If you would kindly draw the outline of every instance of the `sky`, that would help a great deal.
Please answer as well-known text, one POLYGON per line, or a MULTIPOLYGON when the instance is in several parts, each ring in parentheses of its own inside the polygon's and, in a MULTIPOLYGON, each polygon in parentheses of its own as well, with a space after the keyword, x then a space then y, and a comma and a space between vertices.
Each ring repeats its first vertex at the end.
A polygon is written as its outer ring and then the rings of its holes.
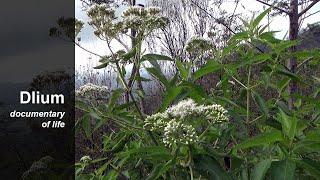
MULTIPOLYGON (((85 27, 81 33, 79 34, 82 40, 81 41, 82 46, 99 54, 104 55, 108 53, 105 47, 106 47, 105 43, 95 37, 92 32, 92 28, 88 25, 85 25, 85 27)), ((77 46, 75 49, 76 68, 83 66, 94 66, 98 64, 98 58, 84 51, 77 46)), ((253 15, 247 12, 263 12, 263 5, 255 0, 240 0, 240 4, 237 8, 236 13, 243 13, 249 16, 249 17, 253 15)), ((284 16, 278 16, 272 19, 270 26, 272 31, 279 31, 276 36, 281 39, 286 35, 289 26, 288 17, 284 16)), ((76 18, 84 21, 88 21, 88 18, 83 10, 82 11, 80 0, 75 0, 76 7, 75 12, 76 18)), ((309 24, 315 23, 320 21, 320 13, 315 15, 311 16, 304 21, 301 28, 305 28, 309 24)), ((232 11, 234 10, 234 4, 227 1, 224 5, 224 9, 232 11)), ((312 13, 320 10, 320 3, 318 3, 307 12, 312 13)), ((147 0, 138 0, 137 3, 145 4, 147 0)), ((267 22, 266 18, 262 23, 266 24, 267 22)), ((125 8, 120 8, 119 12, 125 8)))

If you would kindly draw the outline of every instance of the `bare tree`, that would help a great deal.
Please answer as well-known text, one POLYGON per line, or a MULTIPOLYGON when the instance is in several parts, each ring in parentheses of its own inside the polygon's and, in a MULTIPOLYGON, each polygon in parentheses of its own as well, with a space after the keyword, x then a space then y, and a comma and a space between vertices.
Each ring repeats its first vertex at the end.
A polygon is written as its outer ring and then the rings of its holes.
POLYGON ((231 23, 235 21, 237 14, 235 13, 239 0, 234 1, 235 5, 234 11, 228 14, 221 6, 224 1, 222 0, 205 0, 201 1, 185 0, 151 0, 148 5, 161 7, 163 15, 169 18, 170 22, 168 26, 155 33, 154 36, 149 39, 149 43, 150 47, 160 44, 162 52, 167 54, 174 58, 187 59, 186 55, 183 51, 189 39, 194 36, 210 39, 214 43, 216 47, 220 47, 224 46, 229 36, 231 35, 225 26, 221 25, 222 21, 232 27, 234 27, 238 25, 231 23), (214 19, 211 17, 214 16, 214 19))

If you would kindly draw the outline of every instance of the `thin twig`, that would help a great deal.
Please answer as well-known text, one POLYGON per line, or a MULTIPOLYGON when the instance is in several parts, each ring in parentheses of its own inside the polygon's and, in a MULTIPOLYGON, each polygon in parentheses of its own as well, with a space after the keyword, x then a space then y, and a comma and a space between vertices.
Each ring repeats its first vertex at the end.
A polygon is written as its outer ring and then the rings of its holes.
POLYGON ((320 12, 320 10, 317 11, 312 13, 307 15, 308 16, 303 17, 302 20, 303 20, 318 13, 320 12))
POLYGON ((287 14, 291 14, 289 12, 279 7, 275 6, 271 4, 269 4, 261 0, 256 0, 256 1, 268 6, 278 10, 281 12, 287 14))
POLYGON ((314 6, 314 5, 320 1, 320 0, 313 0, 313 2, 298 14, 299 18, 301 16, 314 6))
MULTIPOLYGON (((233 30, 226 24, 217 18, 215 17, 211 14, 205 9, 201 7, 196 3, 191 0, 190 2, 196 6, 201 10, 205 12, 208 15, 215 20, 215 22, 223 26, 228 29, 228 30, 234 34, 235 34, 237 33, 233 30)), ((263 53, 264 53, 264 51, 258 47, 253 45, 251 42, 247 41, 245 41, 251 45, 260 52, 263 53)))

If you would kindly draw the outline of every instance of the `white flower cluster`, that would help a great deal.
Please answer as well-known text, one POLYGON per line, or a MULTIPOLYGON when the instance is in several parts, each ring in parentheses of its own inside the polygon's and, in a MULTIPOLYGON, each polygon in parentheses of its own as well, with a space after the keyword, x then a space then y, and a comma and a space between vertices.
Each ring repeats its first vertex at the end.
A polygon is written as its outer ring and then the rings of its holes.
POLYGON ((196 133, 195 128, 191 125, 193 119, 199 118, 203 118, 207 120, 212 124, 220 124, 229 121, 227 110, 220 105, 216 104, 210 105, 198 105, 194 100, 190 99, 186 99, 181 101, 177 104, 169 108, 165 111, 161 113, 157 113, 146 118, 144 126, 145 129, 149 129, 151 131, 156 131, 163 132, 163 142, 167 145, 171 146, 173 143, 177 143, 190 144, 198 141, 198 137, 196 133))
POLYGON ((193 37, 189 39, 186 44, 185 51, 190 52, 188 53, 194 52, 205 51, 209 50, 213 48, 213 44, 208 40, 205 39, 201 37, 193 37))
POLYGON ((120 26, 116 23, 113 21, 117 19, 115 15, 115 10, 111 7, 104 3, 102 4, 93 4, 87 12, 88 17, 89 16, 91 20, 89 23, 91 25, 95 27, 96 28, 95 35, 100 36, 100 35, 105 36, 114 36, 114 35, 118 30, 116 27, 120 26))
POLYGON ((83 27, 84 23, 81 21, 77 19, 75 19, 75 36, 77 36, 79 34, 83 27))
POLYGON ((204 106, 202 105, 198 107, 198 111, 206 116, 207 119, 211 120, 211 122, 220 123, 227 122, 229 121, 228 114, 227 116, 228 111, 223 107, 222 106, 217 104, 212 104, 214 105, 204 106))
POLYGON ((105 86, 101 86, 95 85, 91 83, 87 83, 79 88, 79 90, 76 90, 76 96, 80 98, 93 99, 97 100, 102 99, 106 99, 109 94, 109 89, 105 86))
POLYGON ((180 101, 178 104, 171 107, 167 109, 166 113, 171 117, 183 119, 195 117, 204 117, 214 123, 217 123, 226 122, 230 119, 228 119, 227 110, 222 107, 222 106, 217 104, 209 105, 199 105, 191 99, 187 99, 187 100, 180 101))
POLYGON ((170 120, 172 121, 169 121, 164 129, 164 133, 163 142, 164 144, 170 147, 174 144, 183 144, 188 145, 197 142, 199 137, 198 136, 193 126, 184 124, 181 122, 174 119, 170 120))
POLYGON ((83 156, 80 160, 80 162, 84 163, 88 163, 88 162, 92 161, 91 157, 89 156, 83 156))
POLYGON ((103 38, 110 37, 114 37, 120 32, 126 32, 127 29, 133 28, 138 31, 139 29, 146 30, 151 30, 165 26, 168 22, 167 19, 160 15, 161 9, 156 7, 144 8, 136 6, 130 7, 123 12, 122 19, 116 17, 114 8, 107 4, 103 3, 104 4, 95 4, 91 6, 87 13, 91 20, 89 23, 91 25, 96 29, 94 33, 98 36, 103 38))
POLYGON ((160 15, 161 9, 157 7, 153 7, 145 8, 134 6, 135 7, 130 7, 125 11, 123 12, 124 26, 125 29, 129 28, 133 28, 138 29, 142 27, 150 30, 163 27, 168 23, 168 20, 164 17, 160 15))
POLYGON ((163 129, 166 125, 167 124, 166 120, 170 118, 169 117, 167 113, 157 113, 151 116, 148 116, 145 121, 144 128, 148 129, 152 131, 157 131, 155 130, 163 129))
POLYGON ((186 99, 188 100, 183 100, 181 101, 177 104, 167 109, 166 113, 168 113, 171 117, 184 119, 184 118, 199 114, 198 111, 198 107, 196 103, 191 99, 186 99))

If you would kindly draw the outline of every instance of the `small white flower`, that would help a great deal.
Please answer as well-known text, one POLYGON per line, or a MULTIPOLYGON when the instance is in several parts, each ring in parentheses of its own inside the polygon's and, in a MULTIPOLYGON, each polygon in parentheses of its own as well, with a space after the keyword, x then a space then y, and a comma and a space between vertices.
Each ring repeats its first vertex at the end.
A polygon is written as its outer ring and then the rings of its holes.
POLYGON ((151 6, 146 9, 150 15, 156 15, 160 13, 161 12, 161 8, 153 6, 151 6))
POLYGON ((106 99, 106 98, 109 94, 109 89, 105 86, 101 86, 95 85, 91 83, 87 83, 79 88, 79 90, 76 90, 76 96, 80 98, 93 99, 106 99))
POLYGON ((80 162, 84 163, 88 163, 88 162, 92 161, 91 157, 89 156, 83 156, 80 160, 80 162))
POLYGON ((194 127, 191 125, 187 125, 182 123, 182 122, 175 120, 177 119, 172 119, 172 120, 168 122, 166 127, 164 129, 163 143, 168 146, 170 147, 174 144, 187 144, 185 145, 191 144, 198 141, 198 135, 197 137, 194 127))
POLYGON ((183 100, 181 101, 177 104, 167 109, 167 113, 171 116, 175 118, 179 118, 183 119, 188 116, 195 115, 195 114, 197 111, 197 104, 191 99, 186 99, 188 100, 183 100))

